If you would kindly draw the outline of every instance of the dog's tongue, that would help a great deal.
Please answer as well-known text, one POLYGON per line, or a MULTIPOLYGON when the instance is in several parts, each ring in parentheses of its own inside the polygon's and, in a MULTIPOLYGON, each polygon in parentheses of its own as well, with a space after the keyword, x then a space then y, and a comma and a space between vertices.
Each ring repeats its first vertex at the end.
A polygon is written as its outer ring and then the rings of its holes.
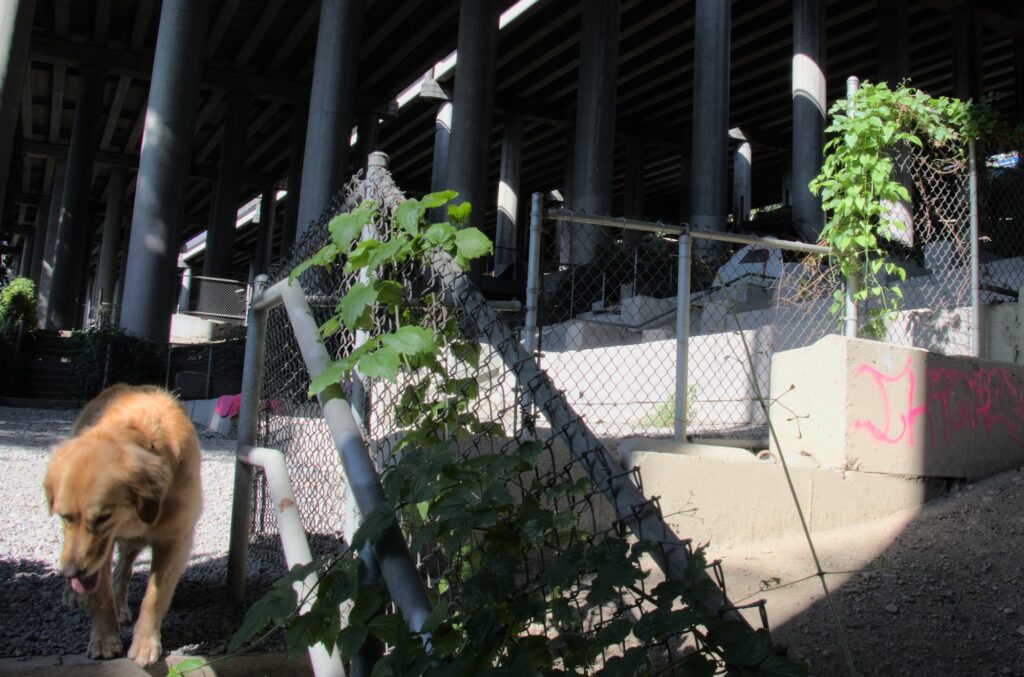
POLYGON ((71 583, 72 589, 79 594, 84 594, 93 592, 97 586, 99 573, 98 572, 83 578, 72 578, 71 583))

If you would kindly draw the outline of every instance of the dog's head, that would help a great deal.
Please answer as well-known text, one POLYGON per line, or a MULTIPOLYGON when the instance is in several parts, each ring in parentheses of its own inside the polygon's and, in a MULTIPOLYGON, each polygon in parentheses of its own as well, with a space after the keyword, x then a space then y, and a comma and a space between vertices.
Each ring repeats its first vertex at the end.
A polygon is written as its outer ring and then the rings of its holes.
POLYGON ((139 445, 139 440, 109 436, 83 435, 63 443, 55 449, 43 480, 50 513, 59 515, 63 520, 64 542, 60 561, 62 572, 76 592, 89 593, 96 589, 102 568, 109 563, 115 537, 137 538, 159 517, 161 505, 172 478, 172 471, 167 459, 139 445))

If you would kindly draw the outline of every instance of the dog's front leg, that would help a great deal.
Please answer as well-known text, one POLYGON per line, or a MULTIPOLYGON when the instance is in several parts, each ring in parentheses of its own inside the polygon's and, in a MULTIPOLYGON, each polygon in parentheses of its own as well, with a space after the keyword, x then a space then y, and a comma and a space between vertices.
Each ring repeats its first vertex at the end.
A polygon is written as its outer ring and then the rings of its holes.
POLYGON ((127 655, 140 666, 145 667, 153 664, 158 660, 162 652, 160 628, 162 620, 170 605, 174 590, 188 560, 191 548, 189 542, 161 542, 152 544, 152 564, 147 586, 133 634, 133 641, 127 655))
POLYGON ((127 593, 133 565, 139 553, 143 547, 143 543, 136 541, 118 541, 118 559, 113 571, 112 587, 117 619, 120 625, 129 625, 132 619, 132 613, 127 603, 127 593))
POLYGON ((100 570, 100 579, 96 590, 92 593, 79 596, 79 604, 85 608, 91 620, 90 639, 88 651, 89 658, 107 659, 119 656, 123 653, 123 644, 120 638, 112 592, 110 563, 109 562, 100 570))

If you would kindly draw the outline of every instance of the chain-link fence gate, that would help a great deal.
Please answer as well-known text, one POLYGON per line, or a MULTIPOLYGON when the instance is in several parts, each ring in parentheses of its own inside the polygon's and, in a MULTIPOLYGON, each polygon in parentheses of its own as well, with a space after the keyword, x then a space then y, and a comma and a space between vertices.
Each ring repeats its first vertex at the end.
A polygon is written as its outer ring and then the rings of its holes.
MULTIPOLYGON (((652 555, 668 580, 682 577, 692 556, 688 541, 681 540, 665 525, 656 501, 645 498, 637 472, 623 470, 585 424, 568 399, 522 347, 522 337, 497 316, 463 274, 444 256, 432 258, 428 271, 407 264, 403 269, 386 271, 389 278, 403 280, 409 303, 427 303, 419 309, 437 325, 455 322, 461 337, 481 344, 479 367, 464 374, 475 379, 479 389, 472 406, 481 420, 496 423, 499 430, 467 435, 458 445, 464 459, 487 453, 506 453, 533 439, 544 445, 541 460, 532 474, 510 490, 577 516, 580 526, 561 547, 568 549, 576 542, 601 543, 606 535, 631 533, 633 538, 658 545, 652 555), (544 487, 556 486, 565 479, 579 480, 568 494, 546 497, 544 487)), ((291 311, 279 306, 267 311, 263 386, 258 395, 258 445, 282 450, 312 548, 324 555, 341 549, 357 517, 330 428, 318 405, 305 395, 310 382, 291 311)), ((396 461, 391 452, 403 431, 393 417, 404 388, 400 376, 398 384, 372 379, 342 383, 341 388, 362 428, 362 437, 381 472, 396 461)), ((297 243, 290 260, 275 273, 275 280, 283 280, 295 264, 308 258, 328 240, 327 224, 332 216, 369 196, 382 205, 382 214, 391 212, 403 198, 385 170, 368 181, 354 181, 297 243)), ((568 591, 587 632, 594 632, 616 619, 638 616, 658 576, 625 593, 615 604, 596 607, 585 603, 587 581, 577 580, 576 592, 568 591)), ((355 279, 336 268, 330 273, 313 268, 298 277, 315 322, 323 322, 355 279)), ((277 554, 276 506, 268 497, 266 479, 257 471, 252 488, 249 548, 277 554)), ((709 607, 738 618, 737 610, 725 599, 722 569, 712 563, 701 593, 709 607)), ((703 638, 690 634, 647 648, 672 674, 672 657, 689 650, 703 651, 703 638)), ((326 352, 334 359, 348 353, 364 337, 343 330, 325 341, 326 352)), ((554 551, 540 561, 525 563, 523 585, 535 585, 558 553, 554 551)), ((429 549, 415 554, 421 581, 436 581, 437 560, 429 549)), ((376 316, 372 333, 389 331, 390 319, 376 316)), ((751 605, 760 624, 767 624, 762 601, 751 605)), ((458 593, 458 582, 446 591, 434 590, 434 594, 453 600, 458 593)), ((375 225, 379 236, 386 236, 389 220, 381 217, 375 225)), ((454 370, 468 369, 442 346, 454 370)), ((279 281, 270 290, 283 288, 279 281)))

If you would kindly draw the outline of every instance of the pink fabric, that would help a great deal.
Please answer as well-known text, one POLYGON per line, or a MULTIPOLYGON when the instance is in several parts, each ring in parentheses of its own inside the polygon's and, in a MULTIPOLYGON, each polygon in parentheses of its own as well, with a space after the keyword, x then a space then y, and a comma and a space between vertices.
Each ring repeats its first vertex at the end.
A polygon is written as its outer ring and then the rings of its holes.
POLYGON ((222 417, 227 418, 237 416, 240 408, 240 394, 238 395, 226 395, 219 397, 215 409, 215 413, 222 417))

